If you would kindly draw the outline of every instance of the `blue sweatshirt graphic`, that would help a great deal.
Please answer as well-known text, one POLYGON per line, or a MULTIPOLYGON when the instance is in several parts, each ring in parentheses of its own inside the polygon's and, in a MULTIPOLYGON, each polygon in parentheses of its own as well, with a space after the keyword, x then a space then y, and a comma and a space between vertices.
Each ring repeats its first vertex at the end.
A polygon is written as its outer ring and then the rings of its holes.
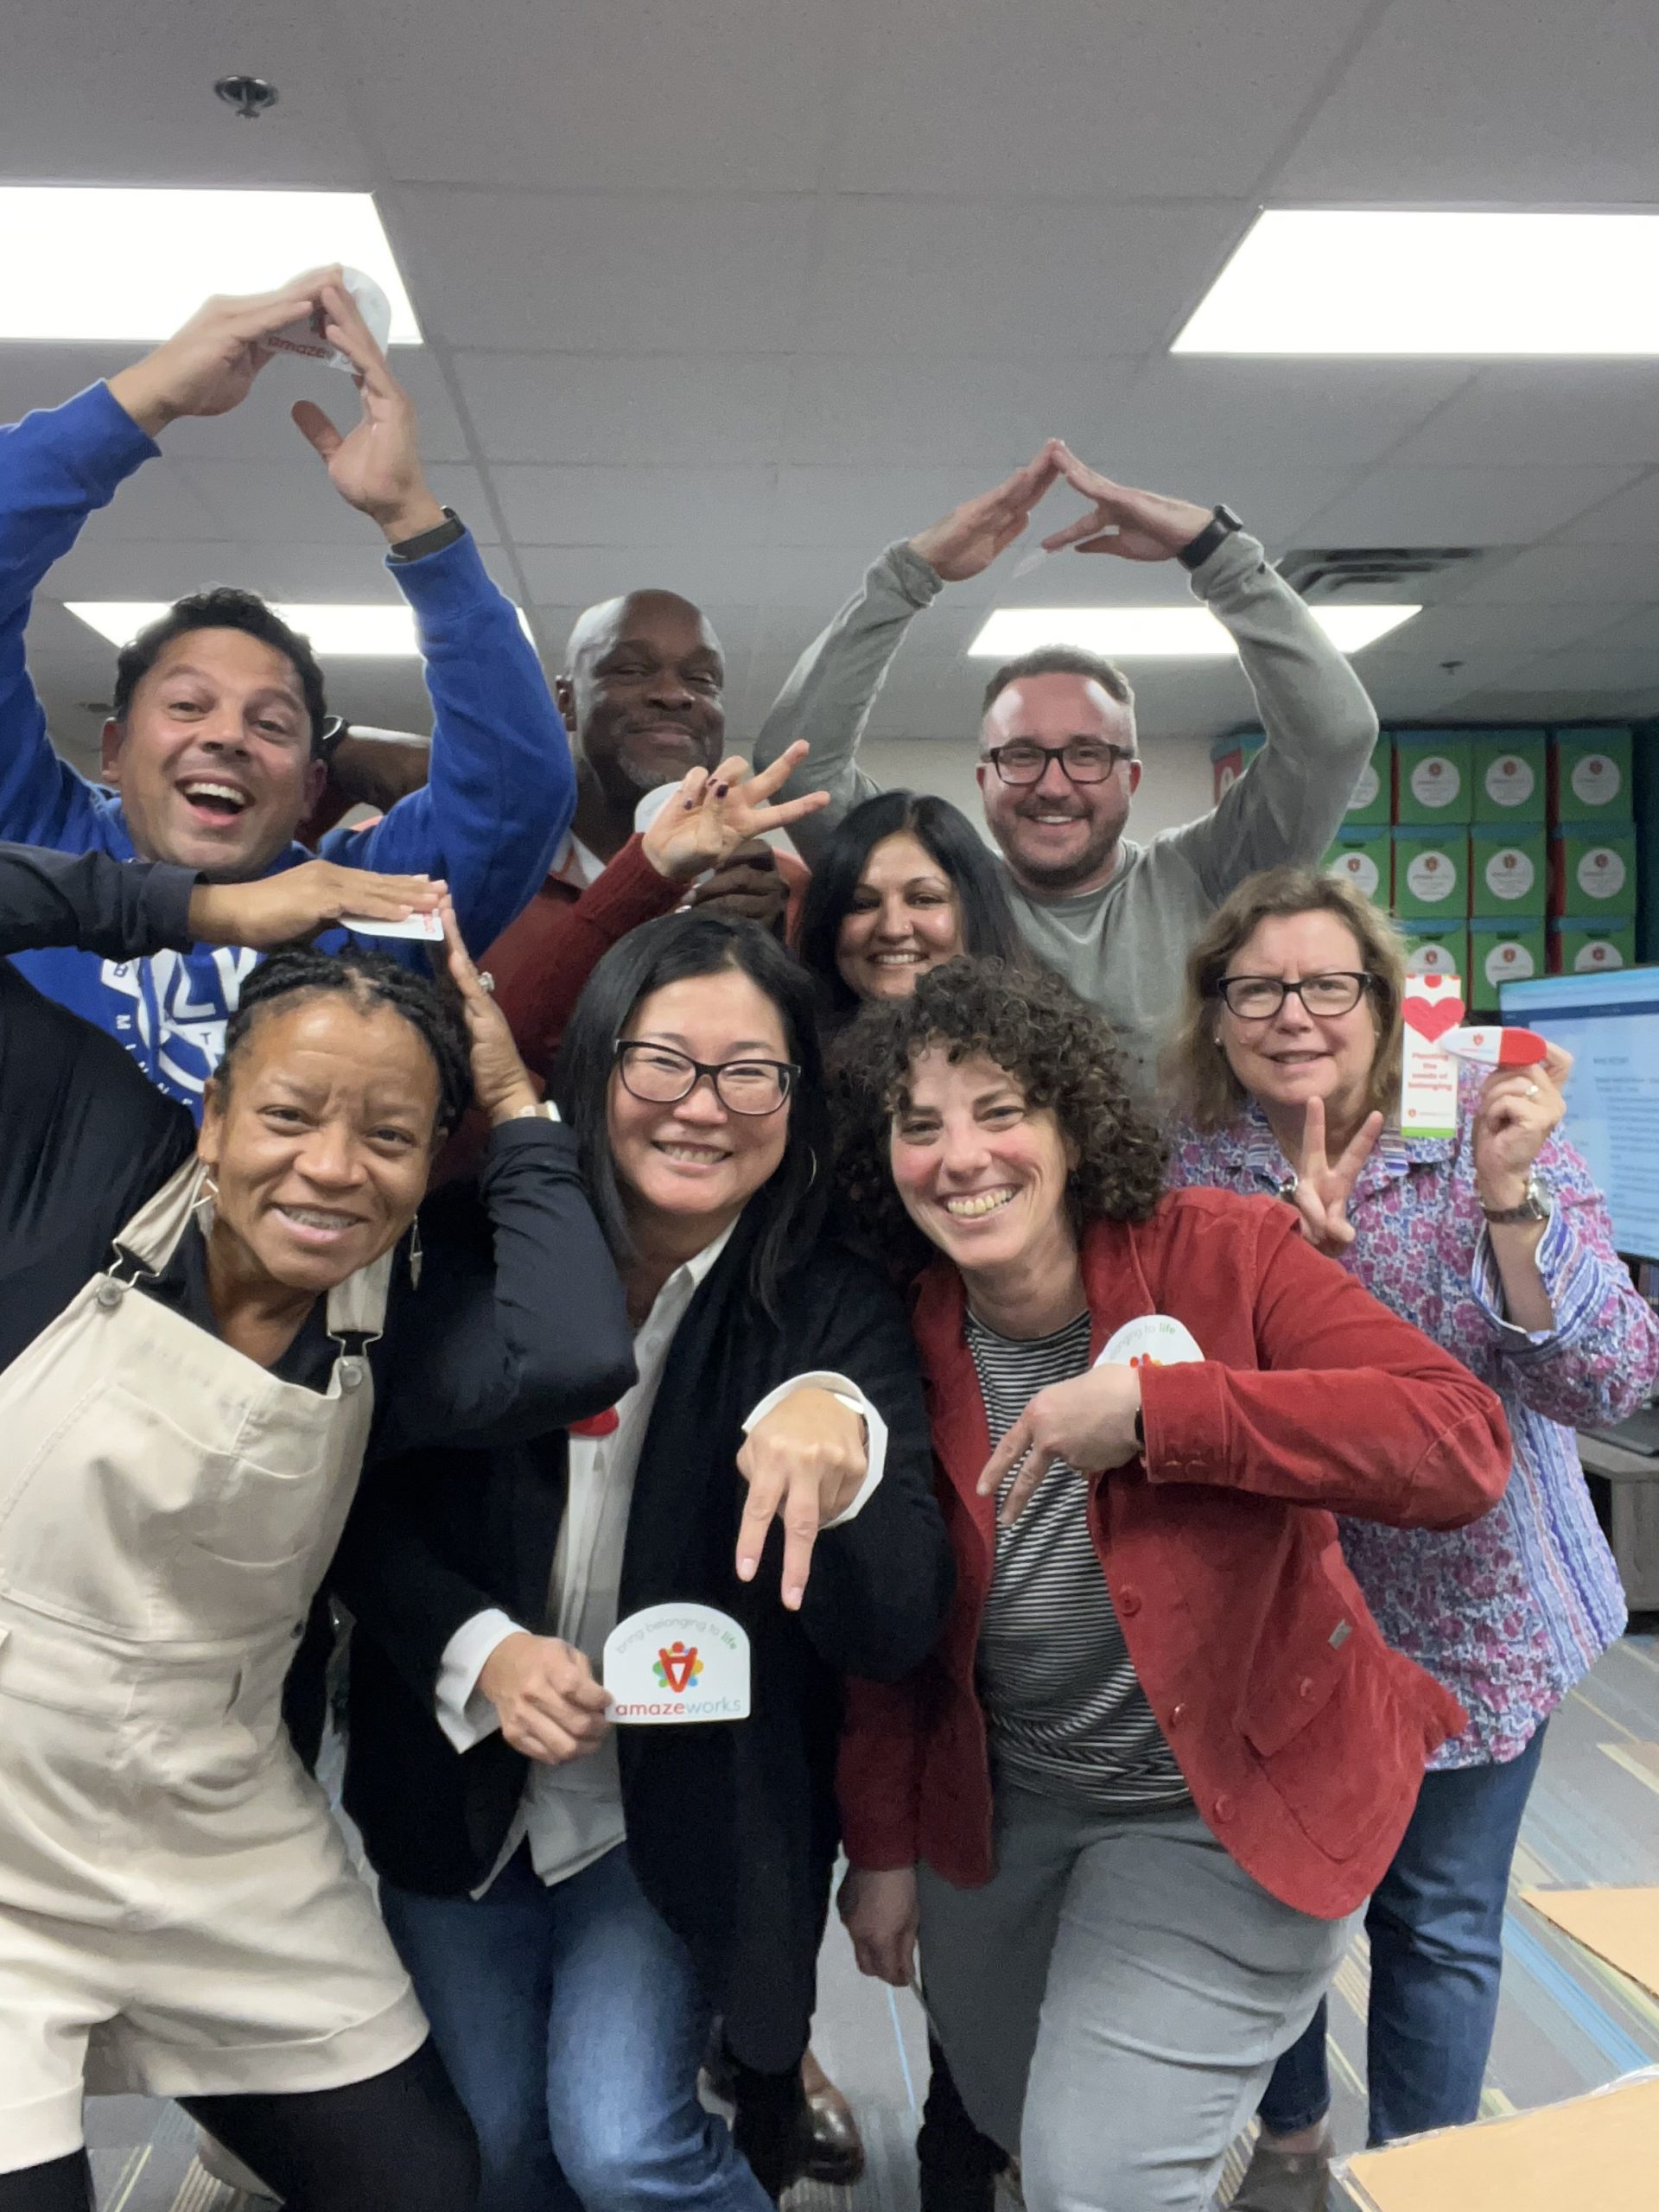
MULTIPOLYGON (((416 613, 434 721, 429 782, 366 829, 329 832, 320 855, 343 866, 446 877, 467 943, 480 952, 514 919, 544 879, 575 811, 575 774, 563 724, 515 609, 490 580, 470 535, 422 560, 387 564, 416 613)), ((48 570, 73 544, 89 513, 109 502, 123 480, 160 450, 100 383, 60 407, 0 428, 0 839, 135 858, 118 797, 84 779, 54 753, 26 664, 24 638, 33 594, 48 570)), ((158 1087, 200 1112, 203 1087, 218 1062, 241 980, 259 956, 246 949, 200 946, 122 963, 69 949, 21 953, 14 963, 40 990, 118 1037, 158 1087)), ((376 938, 368 942, 414 966, 425 965, 424 945, 376 938)), ((296 842, 272 864, 271 873, 315 857, 296 842)), ((334 931, 319 941, 339 947, 347 935, 334 931)))

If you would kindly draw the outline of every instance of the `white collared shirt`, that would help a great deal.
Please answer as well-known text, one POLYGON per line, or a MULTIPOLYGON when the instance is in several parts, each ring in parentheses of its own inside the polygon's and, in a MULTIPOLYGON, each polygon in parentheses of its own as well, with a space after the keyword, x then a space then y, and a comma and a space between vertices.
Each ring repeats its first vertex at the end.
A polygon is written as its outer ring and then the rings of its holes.
MULTIPOLYGON (((598 1676, 606 1639, 617 1624, 624 1551, 638 1463, 676 1332, 695 1294, 729 1243, 736 1223, 674 1272, 663 1286, 633 1344, 639 1379, 617 1403, 618 1427, 604 1437, 569 1437, 567 1502, 553 1563, 550 1607, 557 1637, 584 1652, 598 1676)), ((625 1827, 613 1730, 596 1752, 554 1767, 533 1761, 518 1816, 480 1895, 528 1834, 535 1870, 549 1885, 576 1874, 624 1840, 625 1827)), ((499 1727, 496 1708, 476 1685, 489 1653, 520 1624, 498 1608, 475 1614, 452 1635, 442 1656, 435 1699, 439 1724, 459 1752, 469 1749, 499 1727)), ((855 1382, 839 1374, 810 1372, 791 1377, 761 1399, 744 1423, 746 1432, 794 1389, 810 1385, 831 1390, 861 1415, 868 1430, 868 1470, 859 1491, 846 1510, 825 1528, 839 1527, 856 1516, 881 1480, 887 1443, 887 1425, 855 1382)))

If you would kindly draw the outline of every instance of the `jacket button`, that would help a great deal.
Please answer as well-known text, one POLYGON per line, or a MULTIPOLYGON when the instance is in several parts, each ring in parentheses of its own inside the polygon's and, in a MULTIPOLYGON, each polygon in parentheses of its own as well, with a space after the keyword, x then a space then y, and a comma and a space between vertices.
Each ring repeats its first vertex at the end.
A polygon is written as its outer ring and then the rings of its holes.
POLYGON ((96 1303, 104 1310, 112 1310, 121 1304, 123 1294, 122 1286, 112 1281, 105 1281, 100 1284, 95 1294, 96 1303))
POLYGON ((1213 1800, 1212 1816, 1215 1821, 1224 1823, 1230 1819, 1235 1810, 1234 1799, 1227 1793, 1221 1793, 1213 1800))
POLYGON ((360 1386, 364 1379, 361 1362, 353 1357, 341 1362, 340 1374, 340 1385, 343 1390, 354 1391, 360 1386))
POLYGON ((1299 1694, 1302 1700, 1310 1701, 1316 1696, 1316 1685, 1312 1677, 1304 1677, 1299 1684, 1299 1694))
POLYGON ((1118 1613, 1122 1616, 1135 1616, 1141 1608, 1141 1600, 1137 1592, 1130 1588, 1125 1588, 1117 1594, 1116 1604, 1118 1613))

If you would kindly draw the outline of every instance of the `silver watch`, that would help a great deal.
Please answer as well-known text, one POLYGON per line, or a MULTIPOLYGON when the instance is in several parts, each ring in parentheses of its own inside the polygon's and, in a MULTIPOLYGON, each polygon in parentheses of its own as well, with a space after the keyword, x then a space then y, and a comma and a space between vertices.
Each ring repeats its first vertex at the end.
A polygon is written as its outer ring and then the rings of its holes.
POLYGON ((1552 1194, 1534 1172, 1529 1173, 1522 1200, 1514 1206, 1495 1209, 1480 1203, 1483 1214, 1489 1224, 1515 1224, 1546 1221, 1548 1217, 1552 1205, 1552 1194))

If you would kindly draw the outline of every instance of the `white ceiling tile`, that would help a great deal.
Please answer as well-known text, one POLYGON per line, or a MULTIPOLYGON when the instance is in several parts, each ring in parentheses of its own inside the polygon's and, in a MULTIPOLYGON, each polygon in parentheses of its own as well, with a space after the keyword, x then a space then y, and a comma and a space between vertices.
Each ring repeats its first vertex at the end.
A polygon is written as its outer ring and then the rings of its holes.
POLYGON ((1592 8, 1516 7, 1509 0, 1393 0, 1272 184, 1269 196, 1276 205, 1336 205, 1379 200, 1431 205, 1442 200, 1488 204, 1541 200, 1573 205, 1653 200, 1651 142, 1654 85, 1659 81, 1659 14, 1649 0, 1598 0, 1592 8))
POLYGON ((163 457, 146 463, 121 484, 111 502, 89 517, 84 534, 92 542, 190 543, 235 536, 217 509, 190 480, 184 464, 163 457))
POLYGON ((1618 691, 1659 688, 1659 642, 1647 650, 1612 650, 1594 642, 1529 659, 1516 670, 1517 679, 1548 690, 1577 690, 1618 691))
POLYGON ((795 365, 783 437, 783 458, 798 462, 845 465, 905 462, 913 467, 959 466, 978 472, 978 488, 988 488, 1031 455, 1051 434, 1063 435, 1078 450, 1092 450, 1103 426, 1118 418, 1137 366, 1134 359, 978 360, 953 355, 881 357, 822 353, 803 355, 795 365))
POLYGON ((736 603, 760 609, 806 607, 816 611, 814 627, 821 627, 861 581, 863 569, 855 555, 850 565, 845 550, 741 545, 713 547, 663 542, 646 544, 523 549, 520 559, 535 603, 585 606, 599 599, 639 588, 659 588, 677 591, 702 604, 736 603))
POLYGON ((1357 487, 1314 519, 1314 535, 1323 545, 1484 545, 1523 543, 1560 526, 1629 480, 1634 470, 1583 467, 1397 467, 1386 463, 1372 472, 1357 487))
MULTIPOLYGON (((1659 471, 1655 471, 1579 519, 1564 535, 1565 542, 1637 548, 1659 546, 1659 471)), ((1655 557, 1632 556, 1632 570, 1655 582, 1655 557)))
POLYGON ((629 194, 534 194, 406 188, 391 196, 400 257, 429 331, 458 348, 751 353, 782 351, 795 343, 814 208, 807 200, 629 194))
MULTIPOLYGON (((264 532, 282 542, 361 546, 368 574, 385 556, 385 541, 370 518, 348 505, 334 488, 321 460, 302 442, 293 462, 196 461, 173 463, 228 535, 256 544, 264 532)), ((427 469, 427 480, 435 499, 455 508, 482 544, 493 542, 497 536, 479 475, 473 469, 442 463, 427 469)))
POLYGON ((770 539, 773 471, 754 467, 709 468, 557 467, 500 464, 491 472, 511 535, 518 546, 621 546, 720 542, 759 545, 770 539))
POLYGON ((817 350, 1047 358, 1137 353, 1159 342, 1197 297, 1248 219, 1248 209, 1224 202, 1106 207, 1050 202, 987 204, 842 198, 827 211, 823 253, 814 276, 806 342, 817 350))
POLYGON ((1647 652, 1659 650, 1659 604, 1649 604, 1632 610, 1604 629, 1598 629, 1589 641, 1598 651, 1647 652))
POLYGON ((1198 470, 1222 472, 1243 461, 1257 467, 1271 462, 1352 467, 1374 461, 1407 436, 1468 379, 1465 369, 1441 362, 1406 363, 1357 360, 1230 359, 1159 354, 1147 361, 1125 401, 1103 424, 1098 457, 1119 452, 1129 457, 1111 466, 1127 470, 1137 448, 1183 457, 1185 482, 1198 470))
POLYGON ((1591 604, 1617 610, 1652 589, 1651 566, 1617 545, 1578 545, 1559 541, 1521 552, 1516 557, 1481 575, 1457 596, 1457 604, 1506 606, 1591 604))
POLYGON ((1366 652, 1356 665, 1368 664, 1370 658, 1385 655, 1435 669, 1449 659, 1469 660, 1493 653, 1529 654, 1564 646, 1598 634, 1625 610, 1596 601, 1489 605, 1461 600, 1454 603, 1431 606, 1366 652))
POLYGON ((791 366, 782 355, 748 359, 696 355, 457 353, 454 370, 483 453, 492 461, 512 462, 702 465, 770 461, 778 456, 791 366))
POLYGON ((1549 692, 1530 684, 1511 689, 1508 677, 1492 686, 1457 700, 1457 711, 1472 720, 1496 721, 1598 720, 1616 721, 1659 715, 1659 684, 1623 692, 1591 690, 1549 692))
POLYGON ((1247 195, 1277 149, 1289 122, 1312 95, 1363 14, 1365 0, 1257 0, 1243 10, 1225 0, 1188 0, 1173 10, 1157 0, 1030 0, 1011 9, 1005 0, 896 0, 855 80, 837 179, 842 190, 874 193, 1247 195))
POLYGON ((841 35, 836 10, 798 0, 564 0, 555 8, 531 0, 474 0, 463 10, 434 10, 426 0, 344 0, 342 9, 369 66, 358 80, 397 178, 544 189, 801 190, 816 185, 826 137, 836 120, 833 69, 841 35))
POLYGON ((6 175, 20 181, 112 182, 142 185, 369 187, 373 167, 355 126, 349 79, 309 4, 273 10, 253 0, 218 0, 207 22, 195 0, 147 0, 143 8, 111 8, 103 0, 58 0, 7 10, 4 67, 0 71, 0 142, 6 175), (279 105, 263 117, 245 120, 213 95, 217 75, 251 67, 278 86, 279 105))
POLYGON ((1642 461, 1659 462, 1659 414, 1652 363, 1578 361, 1511 362, 1483 366, 1445 408, 1389 456, 1396 465, 1631 464, 1642 461))

